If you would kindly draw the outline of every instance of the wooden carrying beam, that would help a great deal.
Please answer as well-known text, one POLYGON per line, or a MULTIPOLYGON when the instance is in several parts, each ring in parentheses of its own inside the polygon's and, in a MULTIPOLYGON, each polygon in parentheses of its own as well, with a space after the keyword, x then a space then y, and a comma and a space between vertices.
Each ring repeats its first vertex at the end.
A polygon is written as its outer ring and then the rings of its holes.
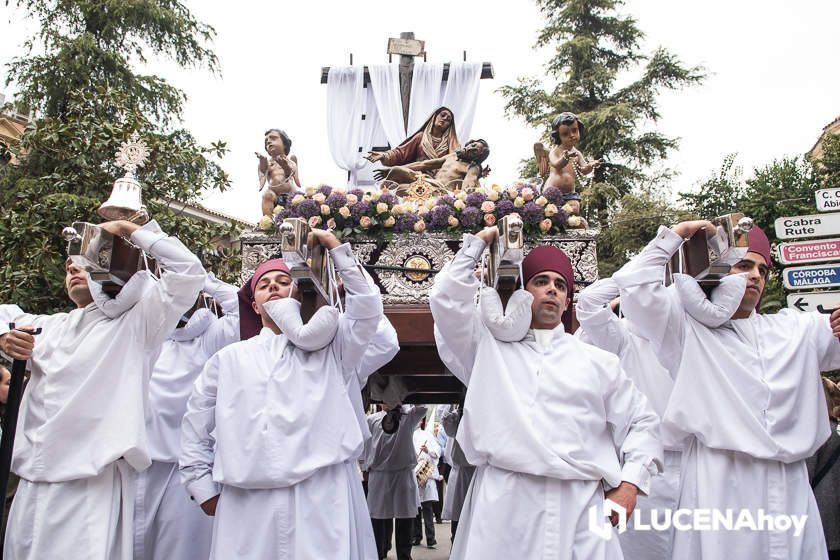
MULTIPOLYGON (((482 68, 481 79, 494 79, 494 72, 492 63, 484 62, 482 68)), ((322 67, 320 83, 322 84, 326 84, 330 67, 322 67)), ((444 82, 448 79, 449 69, 449 63, 445 63, 444 66, 442 78, 444 82)), ((370 77, 368 67, 364 66, 364 84, 367 85, 370 83, 370 77)))

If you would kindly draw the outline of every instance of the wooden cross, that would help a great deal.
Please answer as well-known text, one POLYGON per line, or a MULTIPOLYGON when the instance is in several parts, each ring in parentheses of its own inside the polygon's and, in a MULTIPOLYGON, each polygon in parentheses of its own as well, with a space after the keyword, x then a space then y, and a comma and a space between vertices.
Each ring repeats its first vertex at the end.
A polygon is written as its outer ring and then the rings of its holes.
MULTIPOLYGON (((425 42, 414 38, 414 32, 402 32, 399 38, 389 38, 387 52, 390 61, 392 55, 396 54, 400 56, 399 70, 400 82, 400 87, 404 125, 408 128, 408 119, 414 63, 415 57, 422 56, 426 59, 425 42)), ((492 64, 486 61, 482 67, 481 79, 492 79, 494 75, 492 64)), ((326 84, 330 67, 322 67, 320 83, 326 84)), ((449 64, 445 63, 443 71, 442 81, 448 81, 449 64)), ((365 88, 370 82, 369 71, 365 65, 364 70, 364 80, 365 88)), ((464 51, 464 60, 466 60, 466 51, 464 51)), ((351 66, 353 59, 350 54, 351 66)))

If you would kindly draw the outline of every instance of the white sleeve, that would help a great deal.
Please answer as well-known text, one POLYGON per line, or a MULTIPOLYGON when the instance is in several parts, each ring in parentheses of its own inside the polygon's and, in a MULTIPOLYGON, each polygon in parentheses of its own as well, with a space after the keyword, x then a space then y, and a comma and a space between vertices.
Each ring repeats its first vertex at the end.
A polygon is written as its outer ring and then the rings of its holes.
POLYGON ((622 312, 632 324, 635 331, 652 344, 663 366, 673 372, 681 360, 684 341, 686 315, 676 291, 663 285, 664 267, 683 242, 682 238, 667 227, 660 226, 657 236, 636 256, 612 276, 620 290, 622 312))
POLYGON ((459 380, 468 385, 476 355, 481 328, 480 319, 475 303, 475 295, 481 285, 473 273, 486 245, 482 240, 470 234, 464 234, 462 247, 454 257, 436 276, 430 295, 430 307, 434 322, 434 332, 437 348, 443 363, 459 380))
POLYGON ((201 337, 201 343, 206 355, 211 356, 229 344, 239 341, 239 316, 238 293, 237 288, 218 279, 212 273, 208 273, 205 280, 204 290, 218 302, 224 314, 223 317, 215 319, 201 337))
POLYGON ((605 399, 605 404, 608 422, 613 428, 613 437, 618 447, 620 460, 622 467, 622 480, 636 485, 642 493, 649 494, 651 476, 662 471, 663 459, 663 450, 659 432, 660 420, 644 396, 616 363, 616 374, 609 379, 605 399))
POLYGON ((179 466, 181 479, 188 492, 199 505, 220 493, 220 487, 212 479, 215 440, 212 434, 215 428, 215 409, 218 383, 219 365, 218 355, 210 358, 195 383, 193 391, 187 404, 187 410, 183 418, 181 428, 181 452, 179 458, 179 466))
POLYGON ((339 318, 339 327, 333 343, 339 357, 344 372, 353 372, 360 366, 370 343, 377 331, 380 321, 384 315, 381 292, 367 277, 347 242, 329 251, 336 269, 341 276, 346 294, 346 304, 344 312, 339 318))
POLYGON ((580 292, 578 301, 575 307, 576 317, 582 329, 582 340, 609 352, 618 355, 627 347, 629 335, 625 326, 612 310, 609 304, 614 298, 619 296, 619 287, 612 278, 605 278, 597 281, 580 292))
POLYGON ((388 318, 383 315, 379 322, 376 333, 367 348, 360 364, 356 369, 356 373, 361 387, 365 385, 369 376, 387 364, 395 357, 399 350, 399 344, 396 331, 388 318))
POLYGON ((160 231, 156 223, 152 221, 135 231, 130 238, 132 242, 155 258, 163 270, 160 280, 156 284, 129 312, 139 320, 139 333, 147 350, 159 345, 172 333, 181 317, 194 303, 204 283, 205 272, 198 258, 176 238, 167 236, 160 231))

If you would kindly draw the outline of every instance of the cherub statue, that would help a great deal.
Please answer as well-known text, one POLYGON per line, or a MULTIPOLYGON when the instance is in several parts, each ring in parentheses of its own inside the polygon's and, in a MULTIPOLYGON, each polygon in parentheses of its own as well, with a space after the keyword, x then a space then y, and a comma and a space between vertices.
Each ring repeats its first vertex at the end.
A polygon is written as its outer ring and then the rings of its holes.
POLYGON ((576 147, 584 130, 584 125, 576 115, 570 112, 563 112, 552 121, 551 136, 554 145, 549 152, 542 143, 534 143, 534 151, 539 167, 540 176, 550 171, 549 176, 542 189, 553 186, 559 188, 564 194, 564 204, 571 215, 580 215, 580 195, 575 192, 576 176, 582 177, 588 174, 602 164, 601 160, 587 161, 583 154, 576 147))
POLYGON ((262 195, 262 214, 271 216, 274 208, 278 203, 285 206, 288 194, 295 191, 295 186, 300 189, 301 185, 298 174, 298 161, 296 156, 289 154, 292 143, 291 139, 284 131, 275 128, 266 130, 264 144, 268 157, 255 152, 259 162, 258 170, 261 192, 268 182, 267 190, 262 195))
POLYGON ((378 180, 387 180, 398 184, 396 191, 399 196, 404 196, 408 193, 410 184, 421 178, 427 183, 439 194, 460 190, 471 191, 479 186, 479 178, 485 176, 490 168, 484 168, 482 164, 490 154, 489 144, 483 139, 471 140, 461 149, 440 158, 431 159, 413 163, 404 166, 386 167, 374 171, 374 177, 378 180), (425 177, 424 173, 434 171, 434 175, 425 177))

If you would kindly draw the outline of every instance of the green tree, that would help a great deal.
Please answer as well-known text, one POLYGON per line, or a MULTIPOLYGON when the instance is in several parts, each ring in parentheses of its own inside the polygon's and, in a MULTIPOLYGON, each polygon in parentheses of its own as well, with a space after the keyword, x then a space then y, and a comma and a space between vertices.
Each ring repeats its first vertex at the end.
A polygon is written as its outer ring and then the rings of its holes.
POLYGON ((572 111, 579 115, 587 127, 579 145, 586 156, 604 159, 608 162, 597 171, 591 189, 582 189, 587 218, 592 225, 603 226, 610 218, 610 212, 620 198, 649 180, 647 167, 664 158, 678 141, 653 130, 643 130, 642 124, 655 124, 660 118, 656 95, 663 90, 681 88, 702 82, 705 71, 699 66, 687 67, 673 54, 662 47, 647 55, 640 50, 643 34, 634 18, 617 13, 622 0, 536 0, 546 22, 537 39, 536 47, 554 46, 554 53, 546 66, 547 77, 555 83, 547 84, 537 78, 520 78, 517 84, 503 86, 499 91, 507 99, 506 114, 524 119, 530 125, 543 129, 547 140, 551 119, 562 111, 572 111), (625 85, 619 85, 619 79, 628 72, 640 74, 636 79, 625 85))
POLYGON ((206 264, 233 279, 238 260, 213 248, 212 240, 235 232, 175 215, 166 208, 165 201, 197 202, 202 194, 211 189, 226 189, 230 180, 216 162, 226 151, 223 141, 201 147, 188 131, 170 126, 180 118, 184 94, 158 77, 135 75, 130 61, 143 61, 144 52, 168 56, 183 66, 204 63, 214 70, 217 60, 202 43, 213 36, 212 29, 196 22, 179 2, 152 0, 140 2, 69 0, 42 2, 23 0, 16 3, 41 21, 41 29, 26 47, 39 43, 44 54, 17 58, 8 66, 21 94, 20 100, 37 109, 39 117, 28 126, 19 144, 10 148, 17 162, 0 168, 0 244, 0 301, 14 301, 30 312, 50 312, 68 307, 63 285, 65 244, 59 235, 63 227, 75 221, 100 222, 94 210, 109 196, 113 181, 123 173, 114 164, 114 153, 133 131, 138 131, 151 150, 150 161, 136 173, 143 186, 143 201, 163 228, 206 257, 206 264))
POLYGON ((668 190, 662 187, 653 186, 637 189, 623 196, 619 201, 609 223, 603 226, 598 240, 599 262, 599 274, 603 277, 610 276, 651 240, 655 237, 658 227, 662 224, 670 224, 693 218, 691 214, 674 204, 670 199, 668 190), (611 255, 604 259, 601 248, 605 246, 611 248, 611 255))
POLYGON ((206 44, 216 36, 213 28, 197 21, 179 0, 145 0, 141 1, 103 0, 15 0, 15 4, 41 23, 39 31, 24 44, 25 56, 14 58, 8 66, 9 75, 7 85, 13 81, 19 86, 18 101, 35 109, 48 118, 66 114, 73 92, 107 87, 122 92, 124 107, 111 109, 138 109, 152 118, 165 124, 180 117, 185 94, 158 76, 138 74, 132 63, 146 63, 149 56, 170 58, 183 68, 204 65, 214 72, 219 68, 217 58, 206 44), (36 48, 44 53, 34 55, 36 48))
MULTIPOLYGON (((780 241, 775 234, 774 224, 776 219, 783 216, 814 213, 814 192, 819 186, 820 167, 800 157, 784 158, 754 169, 749 178, 743 181, 740 168, 735 165, 735 155, 728 155, 724 160, 718 173, 702 183, 697 193, 680 193, 680 198, 690 212, 700 217, 711 218, 732 212, 741 212, 750 217, 765 231, 773 247, 777 246, 780 241)), ((762 312, 774 312, 785 306, 785 293, 779 269, 774 269, 768 278, 761 306, 762 312)), ((827 163, 832 164, 839 160, 828 158, 827 163)))
POLYGON ((736 165, 737 154, 728 154, 724 159, 718 172, 700 184, 697 192, 679 192, 679 201, 684 204, 689 211, 697 216, 711 218, 738 210, 738 205, 742 198, 743 192, 742 177, 743 173, 741 167, 736 165))
POLYGON ((819 160, 813 162, 817 179, 820 184, 820 188, 836 188, 840 187, 840 135, 835 134, 827 137, 822 141, 823 155, 819 160))

